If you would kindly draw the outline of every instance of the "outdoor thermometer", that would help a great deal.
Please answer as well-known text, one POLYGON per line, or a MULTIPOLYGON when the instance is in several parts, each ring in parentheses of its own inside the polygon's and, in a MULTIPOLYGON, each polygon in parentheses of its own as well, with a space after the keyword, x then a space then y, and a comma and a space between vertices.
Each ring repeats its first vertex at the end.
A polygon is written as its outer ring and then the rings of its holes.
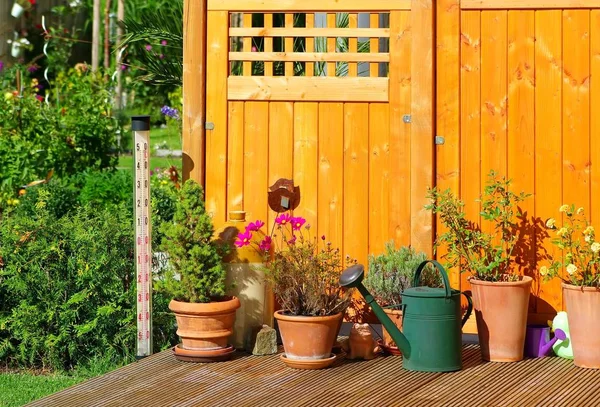
POLYGON ((150 146, 149 134, 150 126, 150 116, 133 116, 132 121, 134 165, 134 195, 135 249, 137 292, 137 358, 152 355, 152 267, 150 205, 150 170, 149 166, 150 146))

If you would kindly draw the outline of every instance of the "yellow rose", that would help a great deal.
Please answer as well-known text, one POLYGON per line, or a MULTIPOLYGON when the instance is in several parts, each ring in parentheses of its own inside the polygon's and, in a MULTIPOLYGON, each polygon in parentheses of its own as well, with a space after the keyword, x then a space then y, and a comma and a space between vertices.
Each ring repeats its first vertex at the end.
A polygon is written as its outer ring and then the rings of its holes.
POLYGON ((584 237, 585 242, 589 243, 591 240, 591 236, 587 235, 584 237))
POLYGON ((569 206, 565 204, 563 205, 559 208, 559 212, 564 212, 568 211, 569 207, 569 206))
POLYGON ((596 242, 594 242, 591 246, 591 248, 592 252, 596 253, 600 252, 600 243, 596 242))
POLYGON ((10 100, 14 98, 14 96, 12 92, 7 92, 4 94, 5 100, 10 100))
POLYGON ((577 214, 580 215, 584 213, 584 209, 585 208, 581 207, 577 209, 577 214))
POLYGON ((584 235, 592 235, 590 234, 594 233, 594 228, 591 226, 589 226, 583 231, 584 235))
POLYGON ((547 274, 548 270, 546 266, 542 266, 542 268, 541 266, 539 272, 541 276, 545 276, 547 274))
POLYGON ((569 275, 573 275, 578 269, 574 264, 569 264, 566 269, 569 274, 569 275))
POLYGON ((555 227, 555 219, 551 218, 549 218, 546 223, 546 227, 552 229, 556 228, 555 227))
POLYGON ((568 229, 565 227, 563 227, 557 231, 557 236, 561 237, 565 236, 568 232, 568 229))

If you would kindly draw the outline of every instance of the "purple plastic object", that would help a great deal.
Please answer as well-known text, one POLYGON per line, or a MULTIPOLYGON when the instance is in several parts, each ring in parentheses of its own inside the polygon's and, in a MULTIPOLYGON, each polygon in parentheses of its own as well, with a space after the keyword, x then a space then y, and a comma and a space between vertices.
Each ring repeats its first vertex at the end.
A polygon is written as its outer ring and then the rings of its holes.
POLYGON ((557 329, 555 331, 555 336, 550 340, 550 327, 545 325, 528 325, 527 327, 525 345, 525 356, 533 358, 545 357, 550 353, 553 344, 559 339, 564 340, 566 336, 563 330, 557 329))

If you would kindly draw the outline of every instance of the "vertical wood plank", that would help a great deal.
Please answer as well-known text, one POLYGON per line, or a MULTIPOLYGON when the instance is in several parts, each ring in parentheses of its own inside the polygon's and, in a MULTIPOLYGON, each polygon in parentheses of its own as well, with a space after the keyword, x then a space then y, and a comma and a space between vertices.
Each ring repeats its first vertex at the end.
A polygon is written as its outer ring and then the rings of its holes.
MULTIPOLYGON (((535 187, 535 163, 534 159, 535 151, 535 85, 534 80, 535 54, 535 11, 510 10, 508 14, 508 163, 507 171, 508 177, 513 180, 513 190, 517 193, 524 192, 533 194, 535 187)), ((524 214, 519 231, 526 240, 525 244, 517 246, 515 250, 515 262, 519 272, 532 277, 534 280, 532 289, 535 294, 539 288, 539 282, 536 264, 536 236, 533 232, 535 225, 535 208, 533 196, 522 203, 520 207, 524 214)), ((530 312, 534 312, 536 303, 535 296, 530 296, 530 312)), ((542 224, 538 222, 536 227, 540 228, 542 224)))
MULTIPOLYGON (((293 102, 269 102, 269 128, 268 169, 268 186, 273 185, 278 179, 282 178, 291 179, 293 176, 293 163, 294 159, 293 155, 294 147, 294 107, 293 102)), ((272 227, 277 214, 268 208, 268 217, 267 226, 270 231, 272 227)), ((266 193, 266 189, 263 191, 256 191, 256 193, 266 193)))
POLYGON ((227 200, 226 196, 227 190, 226 184, 227 180, 227 117, 228 113, 227 102, 228 44, 228 26, 229 18, 227 12, 212 11, 208 12, 208 21, 207 30, 212 34, 208 44, 207 63, 210 68, 207 73, 206 121, 214 123, 214 129, 206 132, 206 173, 205 192, 206 210, 212 217, 214 225, 217 229, 226 219, 227 200))
POLYGON ((377 254, 383 252, 385 244, 389 239, 390 158, 390 152, 389 105, 384 103, 371 103, 369 107, 369 155, 368 186, 369 223, 368 246, 369 254, 377 254))
POLYGON ((325 236, 327 241, 332 242, 332 247, 340 249, 341 253, 345 253, 342 246, 344 229, 343 231, 344 176, 343 172, 344 148, 344 105, 340 103, 319 103, 319 128, 318 139, 319 147, 318 151, 319 157, 318 190, 318 236, 325 236))
POLYGON ((301 197, 300 203, 296 211, 297 214, 307 219, 307 223, 311 225, 310 232, 312 236, 316 236, 318 225, 317 221, 318 199, 318 103, 296 102, 294 105, 294 154, 293 161, 295 185, 299 185, 301 197))
MULTIPOLYGON (((467 219, 479 223, 480 204, 476 201, 480 196, 481 176, 481 128, 480 124, 481 116, 481 15, 480 11, 461 11, 461 86, 460 97, 461 133, 460 143, 461 167, 460 195, 465 205, 465 212, 467 219)), ((470 275, 469 270, 461 270, 460 287, 462 291, 469 290, 470 285, 467 279, 470 275)), ((476 332, 476 324, 473 316, 463 329, 464 332, 476 332)))
MULTIPOLYGON (((285 37, 284 43, 286 44, 284 49, 287 54, 293 52, 294 38, 292 37, 285 37)), ((294 13, 285 13, 285 28, 293 28, 294 24, 294 13)), ((285 76, 294 76, 294 62, 285 62, 285 76)))
POLYGON ((184 181, 191 178, 204 186, 205 178, 205 128, 206 62, 206 26, 207 22, 206 3, 187 0, 184 7, 183 76, 182 153, 182 177, 184 181))
POLYGON ((432 256, 433 232, 433 218, 431 213, 423 208, 427 203, 426 194, 427 188, 434 185, 433 173, 434 163, 433 134, 434 122, 434 81, 433 77, 434 65, 433 55, 434 51, 434 17, 432 0, 412 0, 411 12, 412 41, 411 46, 412 77, 411 92, 411 114, 412 118, 411 131, 411 195, 411 245, 417 250, 426 252, 428 256, 432 256))
POLYGON ((591 219, 596 228, 600 228, 600 136, 600 101, 600 10, 591 10, 591 23, 590 27, 591 31, 591 58, 590 62, 591 78, 590 101, 591 105, 590 112, 590 139, 591 183, 591 208, 589 212, 591 219))
MULTIPOLYGON (((315 20, 315 13, 306 13, 306 28, 313 28, 315 20)), ((314 70, 315 64, 312 62, 305 62, 305 72, 306 76, 314 76, 314 70)), ((315 41, 314 37, 306 37, 306 52, 314 52, 314 47, 315 41)))
POLYGON ((268 189, 269 137, 268 139, 269 105, 267 102, 258 102, 250 101, 245 103, 244 110, 244 206, 247 218, 253 221, 259 219, 266 222, 268 214, 267 193, 268 189))
POLYGON ((389 65, 390 153, 390 172, 393 183, 390 190, 390 210, 389 235, 395 242, 395 246, 410 245, 411 213, 411 203, 410 199, 411 191, 411 153, 410 149, 411 131, 411 124, 404 122, 403 116, 411 113, 411 39, 410 12, 400 11, 391 11, 390 16, 390 35, 389 46, 390 60, 389 65))
MULTIPOLYGON (((379 53, 379 38, 370 38, 369 43, 369 49, 370 53, 379 53)), ((369 24, 370 28, 379 28, 379 13, 371 13, 369 16, 370 22, 369 24)), ((379 77, 379 63, 370 63, 369 66, 370 77, 379 77)))
MULTIPOLYGON (((358 63, 354 62, 348 62, 348 76, 352 77, 356 77, 358 73, 358 63)), ((349 46, 348 51, 352 53, 358 52, 358 38, 352 37, 348 39, 349 46)), ((349 28, 357 28, 358 24, 358 14, 354 13, 349 13, 349 28)))
MULTIPOLYGON (((273 52, 273 37, 264 37, 264 52, 273 52)), ((264 13, 264 28, 271 28, 273 25, 273 13, 264 13)), ((264 76, 273 76, 273 62, 264 61, 264 76)))
MULTIPOLYGON (((562 145, 561 141, 562 133, 562 14, 560 10, 536 11, 535 18, 535 63, 536 77, 535 100, 536 106, 543 107, 536 110, 535 121, 535 211, 536 215, 543 223, 549 218, 558 216, 558 209, 562 201, 562 145)), ((541 285, 536 305, 537 313, 552 313, 562 309, 562 297, 560 281, 554 280, 548 283, 541 285)), ((550 253, 556 253, 555 247, 546 238, 542 247, 550 253)), ((548 261, 538 261, 538 266, 547 265, 548 261)))
MULTIPOLYGON (((436 135, 444 136, 444 144, 436 146, 436 186, 442 190, 450 188, 455 194, 459 195, 460 177, 460 139, 459 135, 460 93, 460 63, 459 59, 460 43, 459 39, 460 13, 459 0, 442 0, 437 3, 436 58, 436 80, 437 84, 436 105, 436 135)), ((451 286, 460 288, 460 269, 449 270, 451 286)), ((436 219, 436 236, 442 234, 445 230, 440 220, 436 219)), ((438 259, 442 257, 446 251, 445 247, 440 247, 435 255, 438 259)))
POLYGON ((369 209, 369 198, 368 187, 369 175, 368 171, 369 165, 369 142, 368 138, 369 132, 369 103, 344 103, 344 156, 343 160, 344 174, 344 203, 343 207, 344 219, 344 237, 343 244, 344 250, 343 255, 356 259, 362 264, 366 264, 368 251, 369 209))
POLYGON ((228 117, 228 147, 227 166, 228 170, 227 177, 227 212, 243 210, 244 168, 244 102, 240 101, 229 102, 228 117))
MULTIPOLYGON (((337 44, 336 46, 337 38, 335 37, 327 37, 327 52, 331 53, 336 52, 337 44)), ((336 13, 327 13, 327 28, 336 28, 336 13)), ((327 62, 326 65, 327 76, 336 76, 336 62, 327 62)))
MULTIPOLYGON (((252 76, 252 62, 248 61, 243 61, 243 76, 252 76)), ((252 37, 243 37, 243 52, 251 52, 252 46, 252 37)), ((243 27, 248 28, 252 27, 252 13, 243 13, 243 27)))
POLYGON ((563 10, 563 134, 562 138, 563 150, 563 203, 574 204, 578 207, 589 208, 590 203, 590 132, 590 102, 589 87, 590 75, 589 10, 563 10))

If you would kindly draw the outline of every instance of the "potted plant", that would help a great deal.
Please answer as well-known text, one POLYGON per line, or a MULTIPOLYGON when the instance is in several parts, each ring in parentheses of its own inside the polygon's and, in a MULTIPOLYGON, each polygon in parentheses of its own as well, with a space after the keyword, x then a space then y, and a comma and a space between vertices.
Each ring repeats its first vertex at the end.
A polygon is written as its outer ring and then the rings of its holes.
MULTIPOLYGON (((341 324, 343 316, 351 300, 351 290, 347 290, 339 286, 339 277, 343 269, 342 259, 338 249, 331 248, 331 243, 325 243, 326 237, 321 235, 321 242, 310 236, 310 227, 302 217, 293 217, 288 213, 282 213, 276 218, 272 232, 259 242, 257 248, 265 255, 265 279, 270 285, 281 308, 273 314, 277 321, 285 352, 280 358, 289 366, 302 369, 319 369, 331 365, 336 358, 331 352, 341 324)), ((264 223, 259 220, 249 224, 244 233, 239 233, 236 245, 240 247, 252 244, 252 233, 258 232, 264 223)))
POLYGON ((463 209, 464 205, 450 190, 440 191, 434 188, 427 191, 431 203, 425 207, 438 216, 446 230, 436 239, 436 247, 443 245, 448 250, 442 257, 447 260, 450 267, 457 267, 472 274, 468 280, 471 285, 479 340, 482 358, 488 361, 503 362, 518 361, 523 359, 529 297, 532 281, 531 277, 518 274, 513 261, 513 251, 523 237, 517 218, 522 217, 518 204, 530 196, 522 192, 517 194, 510 190, 511 181, 499 177, 491 171, 481 201, 481 218, 486 224, 480 225, 475 221, 467 219, 463 209))
MULTIPOLYGON (((411 287, 413 276, 416 269, 428 257, 422 252, 416 252, 413 248, 405 246, 396 249, 393 241, 385 243, 385 253, 378 255, 370 255, 368 259, 368 272, 363 283, 393 322, 401 329, 402 325, 402 312, 401 308, 402 292, 407 288, 411 287)), ((427 267, 421 276, 422 285, 436 287, 440 285, 440 275, 427 267)), ((400 354, 399 350, 385 328, 383 328, 383 339, 381 344, 384 349, 390 353, 396 355, 400 354)))
POLYGON ((210 361, 227 359, 235 349, 228 345, 228 338, 232 334, 236 311, 241 306, 238 298, 225 296, 225 281, 226 275, 218 249, 217 243, 213 240, 214 231, 211 219, 205 210, 202 187, 193 180, 187 180, 181 189, 172 222, 163 224, 161 230, 164 235, 162 246, 164 251, 168 253, 170 267, 175 277, 165 279, 165 287, 173 298, 168 307, 175 313, 178 328, 177 333, 183 342, 175 348, 175 354, 182 359, 187 360, 210 361))
POLYGON ((563 294, 566 307, 575 365, 581 367, 599 369, 600 364, 600 243, 596 239, 595 230, 585 215, 584 208, 575 209, 575 205, 563 205, 558 209, 564 216, 564 224, 560 228, 556 224, 556 220, 550 217, 545 224, 548 228, 556 231, 556 237, 551 240, 561 251, 560 260, 552 259, 550 267, 541 267, 539 271, 544 278, 561 278, 563 294))
POLYGON ((15 0, 12 7, 11 11, 11 15, 16 18, 19 18, 25 11, 29 10, 36 4, 36 0, 15 0))

